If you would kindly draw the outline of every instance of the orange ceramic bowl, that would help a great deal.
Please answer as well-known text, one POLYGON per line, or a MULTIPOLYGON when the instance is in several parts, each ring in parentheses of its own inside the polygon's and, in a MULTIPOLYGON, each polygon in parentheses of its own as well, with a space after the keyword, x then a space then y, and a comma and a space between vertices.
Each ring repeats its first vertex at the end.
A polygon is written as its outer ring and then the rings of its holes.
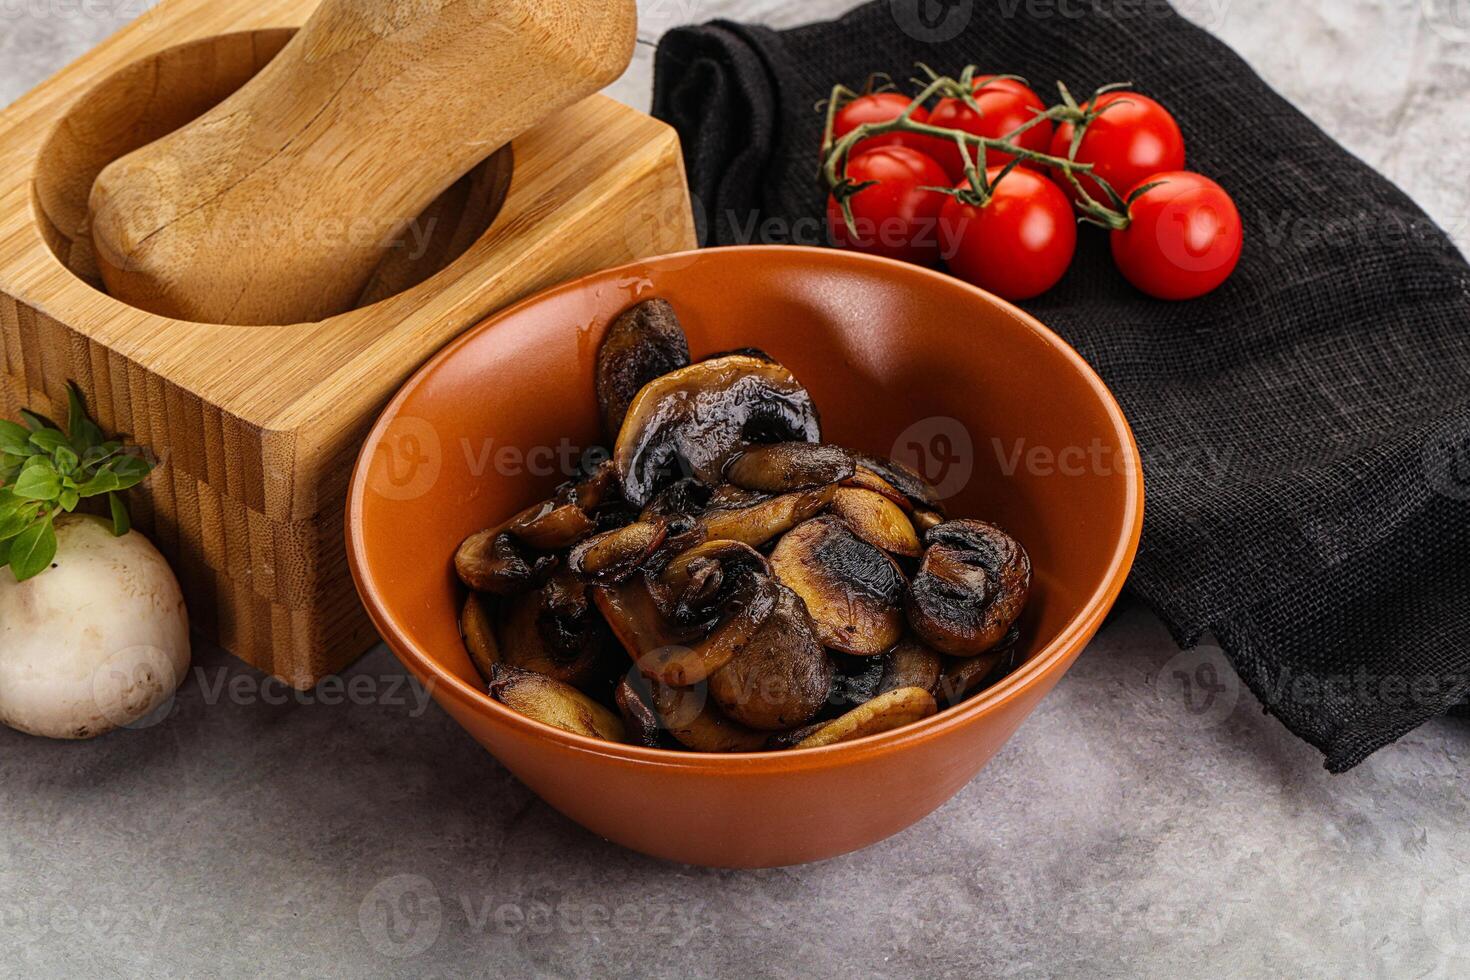
POLYGON ((1140 536, 1144 485, 1130 429, 1109 391, 1077 353, 1033 318, 985 292, 933 271, 840 251, 748 246, 664 257, 597 274, 538 295, 470 330, 419 371, 389 405, 364 445, 351 487, 347 518, 349 554, 358 589, 383 638, 453 718, 547 803, 597 834, 643 853, 691 864, 734 867, 781 866, 833 857, 892 836, 933 811, 976 775, 1061 677, 1095 633, 1124 585, 1140 536), (609 320, 638 300, 658 296, 673 302, 697 357, 744 346, 761 347, 789 366, 815 397, 828 441, 921 463, 949 494, 952 514, 987 519, 1009 529, 1031 553, 1036 582, 1022 623, 1027 660, 1003 681, 960 706, 900 730, 829 748, 732 756, 657 750, 588 739, 534 722, 491 700, 460 642, 456 618, 463 596, 450 564, 461 539, 548 495, 565 478, 579 451, 600 442, 592 365, 609 320))

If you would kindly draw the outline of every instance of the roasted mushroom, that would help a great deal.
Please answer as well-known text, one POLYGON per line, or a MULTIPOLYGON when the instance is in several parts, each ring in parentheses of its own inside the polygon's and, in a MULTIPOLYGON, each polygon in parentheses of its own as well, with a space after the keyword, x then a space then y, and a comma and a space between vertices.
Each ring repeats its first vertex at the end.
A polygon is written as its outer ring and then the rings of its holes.
POLYGON ((594 532, 597 526, 594 521, 578 504, 550 500, 522 512, 505 527, 506 532, 532 548, 544 551, 552 551, 570 547, 594 532))
POLYGON ((888 658, 866 656, 858 657, 832 652, 831 657, 835 669, 825 713, 828 718, 839 716, 870 700, 878 694, 888 666, 888 658))
POLYGON ((868 543, 885 551, 905 557, 918 557, 922 552, 921 543, 912 523, 902 508, 880 493, 866 489, 840 487, 836 490, 831 511, 843 519, 854 533, 868 543))
POLYGON ((662 299, 652 299, 641 303, 622 314, 610 327, 599 350, 596 366, 595 389, 605 431, 609 440, 616 440, 630 405, 644 386, 659 377, 690 365, 690 356, 687 340, 671 305, 662 299))
POLYGON ((718 490, 709 510, 699 518, 699 524, 709 540, 737 541, 752 547, 761 547, 828 509, 835 498, 838 487, 826 486, 820 488, 764 499, 758 496, 741 498, 736 494, 720 494, 718 490), (740 501, 742 506, 734 506, 735 501, 740 501))
POLYGON ((519 713, 542 723, 576 734, 617 742, 626 742, 626 731, 621 720, 613 713, 575 688, 536 672, 497 664, 489 686, 489 693, 496 700, 519 713))
POLYGON ((611 638, 605 624, 584 596, 579 600, 567 600, 564 590, 577 588, 581 584, 569 576, 559 581, 555 578, 540 590, 501 600, 501 610, 496 619, 497 663, 536 672, 573 686, 584 687, 593 683, 611 659, 608 655, 611 638))
POLYGON ((935 487, 908 466, 893 460, 869 454, 855 454, 860 471, 867 470, 906 496, 914 507, 930 510, 941 514, 945 512, 944 505, 935 487))
POLYGON ((787 442, 754 446, 742 451, 730 459, 724 469, 724 479, 731 484, 742 489, 772 494, 785 494, 841 482, 852 477, 857 469, 849 451, 830 445, 806 442, 787 442))
POLYGON ((806 522, 784 536, 771 555, 771 564, 778 578, 803 599, 817 627, 818 637, 824 645, 849 654, 875 656, 890 651, 902 635, 904 578, 902 572, 891 557, 856 536, 840 518, 828 515, 806 522))
POLYGON ((486 682, 490 680, 493 668, 500 660, 499 649, 490 612, 486 609, 484 598, 472 592, 467 598, 460 619, 461 634, 472 662, 486 682))
POLYGON ((457 575, 465 585, 476 591, 498 595, 514 595, 532 588, 555 563, 554 557, 533 555, 509 534, 498 528, 480 532, 466 539, 455 555, 454 564, 457 575))
POLYGON ((657 518, 649 521, 642 521, 600 534, 584 541, 572 550, 569 559, 570 568, 577 574, 599 582, 614 583, 622 581, 633 575, 658 549, 666 540, 670 527, 666 520, 657 518))
POLYGON ((973 657, 987 652, 1001 643, 1021 612, 1029 592, 1031 573, 1030 559, 1019 543, 995 526, 972 520, 958 520, 935 526, 925 535, 929 546, 910 586, 905 608, 910 625, 922 640, 942 653, 958 657, 973 657))
POLYGON ((657 715, 648 704, 644 694, 626 676, 618 685, 615 691, 615 701, 632 743, 651 748, 661 747, 663 727, 657 715))
POLYGON ((704 685, 691 688, 679 688, 654 682, 650 686, 650 702, 664 727, 680 744, 698 751, 721 753, 761 751, 765 746, 769 735, 746 727, 724 715, 710 697, 704 685))
POLYGON ((938 653, 912 637, 906 637, 885 659, 885 667, 878 689, 879 694, 903 688, 919 688, 937 695, 945 667, 944 660, 938 653))
POLYGON ((804 724, 817 715, 827 701, 834 671, 831 659, 816 637, 815 627, 801 599, 791 590, 778 584, 776 607, 752 639, 736 651, 728 663, 709 677, 709 691, 726 716, 746 727, 762 731, 779 732, 804 724))
POLYGON ((625 498, 636 506, 644 507, 660 488, 684 475, 692 475, 711 486, 719 483, 724 462, 747 443, 820 440, 820 421, 809 394, 784 366, 739 354, 691 365, 658 378, 645 386, 630 405, 617 440, 614 458, 625 498))
POLYGON ((823 726, 796 744, 795 748, 817 748, 849 741, 892 730, 933 715, 937 710, 936 702, 929 692, 916 688, 902 688, 882 694, 823 726))
POLYGON ((949 658, 935 689, 936 697, 948 706, 954 706, 980 690, 994 673, 1003 657, 1003 652, 993 651, 975 657, 965 658, 949 658))

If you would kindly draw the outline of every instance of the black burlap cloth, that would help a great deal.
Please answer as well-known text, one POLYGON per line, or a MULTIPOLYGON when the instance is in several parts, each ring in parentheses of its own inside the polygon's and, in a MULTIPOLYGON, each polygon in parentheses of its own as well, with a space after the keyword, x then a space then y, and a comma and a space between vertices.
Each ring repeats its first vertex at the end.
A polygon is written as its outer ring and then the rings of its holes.
POLYGON ((1130 80, 1174 111, 1186 136, 1190 167, 1214 177, 1234 195, 1247 224, 1242 266, 1223 289, 1181 305, 1153 301, 1134 291, 1112 267, 1104 233, 1085 230, 1075 266, 1057 290, 1025 307, 1077 347, 1109 383, 1131 421, 1142 449, 1149 492, 1144 541, 1129 588, 1158 612, 1184 647, 1211 630, 1250 689, 1291 731, 1324 751, 1329 770, 1345 771, 1428 720, 1462 706, 1470 693, 1470 269, 1448 238, 1394 185, 1352 156, 1265 84, 1234 52, 1158 0, 1050 4, 993 0, 880 0, 839 20, 786 31, 722 22, 674 30, 660 42, 654 112, 679 130, 707 245, 780 240, 784 229, 824 214, 824 192, 815 179, 822 124, 815 106, 837 81, 858 88, 872 72, 907 78, 918 61, 955 75, 966 65, 1024 76, 1052 103, 1058 78, 1081 96, 1103 83, 1130 80))

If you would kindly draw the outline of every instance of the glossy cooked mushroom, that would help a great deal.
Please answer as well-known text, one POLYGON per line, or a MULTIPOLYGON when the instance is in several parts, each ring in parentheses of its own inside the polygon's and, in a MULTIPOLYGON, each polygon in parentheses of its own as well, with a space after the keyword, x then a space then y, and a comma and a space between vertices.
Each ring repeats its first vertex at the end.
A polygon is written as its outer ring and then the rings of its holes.
POLYGON ((690 365, 690 355, 686 337, 671 305, 663 299, 651 299, 635 306, 622 314, 610 327, 599 349, 595 371, 595 389, 605 433, 610 441, 617 437, 629 407, 641 389, 656 378, 690 365))
POLYGON ((916 688, 901 688, 880 695, 836 719, 822 726, 796 744, 794 748, 819 748, 890 731, 933 715, 937 710, 936 702, 929 692, 916 688))
POLYGON ((488 688, 490 696, 520 714, 556 728, 576 734, 616 742, 626 742, 626 730, 621 720, 609 710, 577 689, 536 672, 497 664, 488 688))
POLYGON ((669 523, 666 519, 656 518, 649 521, 642 521, 602 533, 584 541, 571 551, 569 558, 570 567, 577 574, 598 582, 611 583, 623 581, 637 572, 642 564, 651 558, 668 537, 669 523))
POLYGON ((920 688, 936 695, 945 669, 944 658, 939 654, 913 637, 905 637, 885 659, 885 668, 877 690, 879 694, 903 688, 920 688))
POLYGON ((455 571, 462 582, 472 590, 502 596, 518 594, 532 588, 556 562, 555 557, 533 555, 508 533, 498 528, 475 533, 465 540, 456 553, 454 560, 455 571))
POLYGON ((786 494, 842 482, 856 474, 856 464, 847 450, 831 445, 807 442, 787 442, 753 446, 732 457, 724 468, 724 478, 728 483, 746 490, 772 494, 786 494))
POLYGON ((906 557, 918 557, 922 552, 921 542, 910 519, 899 506, 880 493, 866 489, 839 486, 836 490, 831 510, 834 514, 842 518, 856 535, 875 547, 894 554, 906 557))
POLYGON ((993 525, 971 520, 955 520, 937 526, 926 532, 927 550, 910 586, 905 608, 910 625, 922 640, 942 653, 958 657, 973 657, 988 652, 1003 641, 1025 605, 1031 582, 1030 558, 1018 542, 993 525))
POLYGON ((582 585, 569 575, 548 582, 542 589, 499 601, 501 608, 495 620, 497 662, 512 667, 533 671, 573 686, 583 687, 592 683, 604 671, 611 639, 608 629, 584 595, 576 599, 566 598, 565 591, 578 589, 582 585))
POLYGON ((664 728, 681 744, 697 751, 723 753, 759 751, 765 747, 769 734, 747 728, 725 715, 714 702, 704 685, 682 689, 652 681, 650 685, 650 702, 664 728))
POLYGON ((724 463, 747 443, 794 441, 820 442, 820 421, 808 392, 783 365, 739 354, 693 364, 647 383, 630 406, 617 439, 613 457, 626 500, 643 508, 664 485, 690 473, 708 485, 719 484, 724 463))
POLYGON ((710 509, 698 518, 698 522, 708 539, 737 541, 752 547, 761 547, 828 509, 834 500, 839 488, 830 486, 763 499, 758 496, 741 499, 741 506, 716 506, 739 498, 731 494, 719 495, 718 491, 710 509))
POLYGON ((629 678, 624 677, 615 690, 615 701, 632 743, 651 748, 658 748, 662 743, 663 726, 657 715, 648 704, 645 697, 629 678))
POLYGON ((726 716, 746 727, 761 731, 780 732, 802 725, 814 718, 826 703, 832 683, 833 663, 817 638, 815 627, 801 599, 789 589, 777 584, 777 606, 754 637, 737 651, 728 663, 709 677, 709 691, 726 716))
POLYGON ((904 495, 916 509, 925 509, 944 515, 945 509, 937 489, 919 474, 909 467, 896 461, 870 454, 854 454, 860 470, 866 469, 884 482, 904 495))
POLYGON ((816 625, 818 636, 823 645, 848 654, 878 656, 892 649, 902 635, 904 575, 891 557, 856 536, 840 518, 828 515, 806 522, 784 536, 771 555, 771 565, 779 579, 803 599, 816 625))

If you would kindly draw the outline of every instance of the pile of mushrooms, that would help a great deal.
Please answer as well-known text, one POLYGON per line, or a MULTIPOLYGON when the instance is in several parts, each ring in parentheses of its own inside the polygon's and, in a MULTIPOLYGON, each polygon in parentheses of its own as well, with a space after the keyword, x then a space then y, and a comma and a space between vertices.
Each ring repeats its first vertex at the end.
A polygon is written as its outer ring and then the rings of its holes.
POLYGON ((692 362, 684 333, 669 303, 650 299, 616 320, 598 353, 595 389, 612 456, 540 503, 464 541, 453 562, 469 592, 460 623, 466 646, 492 697, 526 716, 577 734, 648 746, 714 752, 744 752, 825 746, 898 728, 957 703, 985 687, 1014 652, 1031 578, 1030 560, 1020 544, 990 523, 949 518, 934 488, 902 464, 822 443, 819 415, 808 392, 784 366, 759 350, 743 350, 692 362))

